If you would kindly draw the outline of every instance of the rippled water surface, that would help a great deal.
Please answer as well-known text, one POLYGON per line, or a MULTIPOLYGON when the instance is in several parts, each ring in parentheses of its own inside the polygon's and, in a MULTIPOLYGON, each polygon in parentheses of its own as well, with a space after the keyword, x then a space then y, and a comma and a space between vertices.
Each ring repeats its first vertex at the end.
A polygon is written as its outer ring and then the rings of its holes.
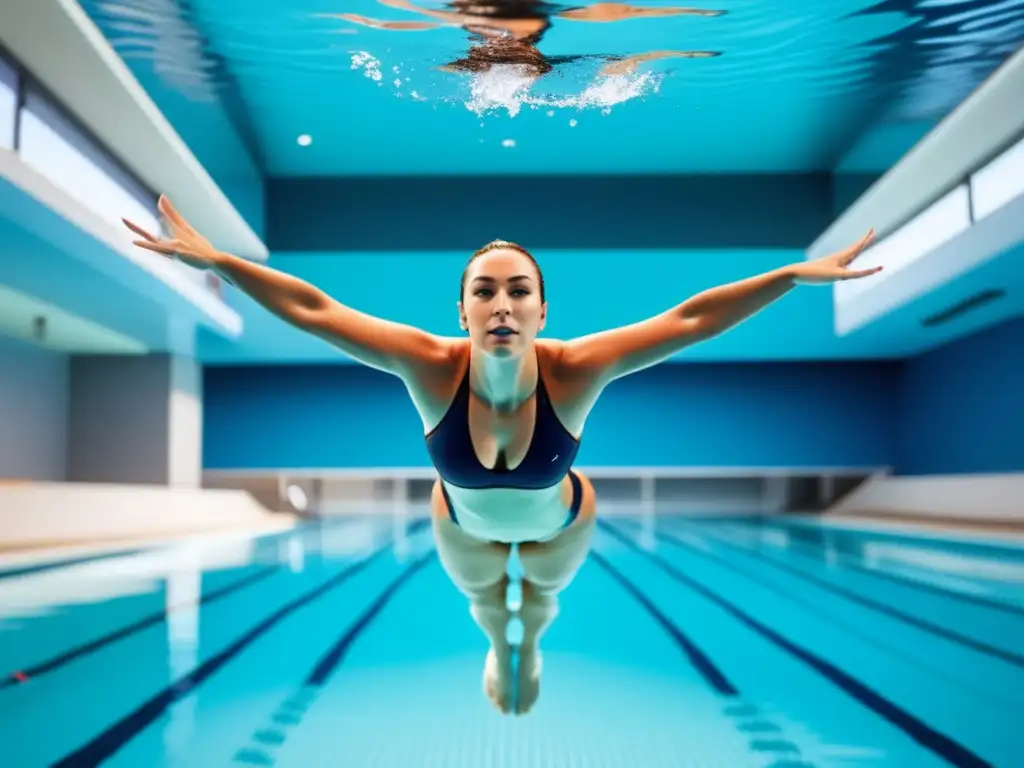
POLYGON ((1024 41, 1024 0, 829 0, 697 0, 686 7, 661 0, 644 4, 591 3, 574 6, 517 0, 483 0, 479 3, 392 0, 82 0, 85 7, 130 66, 152 79, 151 87, 197 103, 220 101, 234 106, 234 118, 265 147, 298 131, 344 133, 351 141, 408 135, 410 122, 447 140, 477 138, 507 149, 517 147, 517 135, 488 134, 477 121, 490 117, 532 122, 523 131, 554 131, 545 121, 556 120, 560 131, 620 112, 626 116, 606 129, 621 134, 624 120, 645 122, 661 144, 673 135, 665 121, 689 121, 691 138, 705 146, 716 135, 723 145, 760 137, 778 153, 783 137, 817 150, 805 156, 812 166, 832 165, 869 126, 907 134, 892 147, 915 140, 951 110, 1024 41), (376 133, 338 127, 339 121, 374 121, 376 133))

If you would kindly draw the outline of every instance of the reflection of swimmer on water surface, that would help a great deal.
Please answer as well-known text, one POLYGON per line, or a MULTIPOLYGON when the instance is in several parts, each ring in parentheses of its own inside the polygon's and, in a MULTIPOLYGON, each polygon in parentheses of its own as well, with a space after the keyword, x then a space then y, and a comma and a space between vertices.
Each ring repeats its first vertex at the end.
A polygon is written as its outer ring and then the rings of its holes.
POLYGON ((557 65, 590 58, 611 60, 601 71, 606 75, 627 74, 642 62, 670 58, 704 58, 719 55, 708 51, 656 51, 630 56, 546 56, 536 48, 552 24, 552 19, 597 23, 606 23, 635 19, 687 15, 709 17, 722 15, 724 11, 679 7, 645 8, 619 3, 600 3, 583 7, 561 6, 536 0, 453 0, 446 4, 450 11, 422 8, 407 0, 377 0, 383 5, 420 14, 438 21, 385 21, 354 14, 331 14, 331 16, 369 27, 394 31, 419 31, 449 27, 462 28, 484 42, 474 45, 465 57, 439 68, 451 72, 484 72, 497 65, 521 65, 537 76, 548 73, 557 65))
POLYGON ((382 5, 408 11, 439 20, 436 22, 392 22, 375 20, 353 14, 339 14, 338 18, 344 18, 378 28, 407 31, 433 29, 446 26, 462 27, 485 36, 505 33, 527 42, 537 43, 550 27, 552 18, 570 21, 605 23, 636 19, 686 15, 710 17, 722 15, 725 11, 678 7, 650 8, 632 6, 624 3, 601 3, 580 7, 558 5, 538 0, 453 0, 445 5, 452 10, 439 10, 423 8, 408 0, 377 0, 382 5))

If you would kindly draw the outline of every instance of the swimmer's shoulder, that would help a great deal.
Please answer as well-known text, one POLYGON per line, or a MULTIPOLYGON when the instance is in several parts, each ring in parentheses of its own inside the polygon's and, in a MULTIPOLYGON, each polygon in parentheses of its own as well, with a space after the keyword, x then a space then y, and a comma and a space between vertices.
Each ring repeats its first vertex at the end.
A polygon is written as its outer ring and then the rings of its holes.
POLYGON ((539 369, 552 400, 556 402, 571 400, 580 397, 590 384, 589 372, 581 366, 574 365, 565 342, 557 339, 537 339, 535 343, 539 369))
POLYGON ((556 339, 542 338, 537 338, 534 343, 537 351, 538 362, 542 367, 542 372, 546 374, 550 373, 554 375, 560 373, 559 368, 562 365, 564 357, 564 342, 556 339))
POLYGON ((470 357, 470 342, 467 338, 438 337, 416 373, 417 386, 433 390, 438 388, 445 390, 457 388, 464 373, 470 357))
POLYGON ((535 344, 537 351, 539 365, 546 382, 549 378, 553 381, 567 383, 579 380, 586 377, 587 371, 581 366, 575 364, 569 353, 569 345, 563 340, 546 338, 536 340, 535 344))
POLYGON ((455 396, 467 369, 470 355, 470 341, 464 338, 440 337, 430 350, 429 358, 425 360, 412 377, 406 379, 406 387, 422 419, 428 427, 435 425, 443 417, 455 396))
POLYGON ((537 339, 536 345, 538 352, 538 363, 549 398, 561 422, 574 434, 580 433, 588 416, 603 388, 600 378, 594 368, 574 360, 570 345, 564 341, 552 339, 537 339))

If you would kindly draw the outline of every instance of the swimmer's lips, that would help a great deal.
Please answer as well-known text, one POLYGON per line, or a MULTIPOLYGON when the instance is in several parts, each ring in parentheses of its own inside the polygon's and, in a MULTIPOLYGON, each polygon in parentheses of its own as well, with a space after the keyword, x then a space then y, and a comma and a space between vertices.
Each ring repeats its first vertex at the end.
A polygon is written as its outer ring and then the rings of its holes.
POLYGON ((506 326, 502 326, 487 332, 491 335, 497 336, 499 338, 507 338, 518 333, 512 329, 506 326))

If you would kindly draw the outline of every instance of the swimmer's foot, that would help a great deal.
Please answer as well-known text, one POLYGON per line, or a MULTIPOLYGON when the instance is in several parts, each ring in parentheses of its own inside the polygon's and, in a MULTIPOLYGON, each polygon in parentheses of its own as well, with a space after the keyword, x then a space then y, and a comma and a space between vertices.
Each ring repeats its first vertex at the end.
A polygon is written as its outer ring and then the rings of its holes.
POLYGON ((483 677, 483 687, 485 693, 497 709, 504 714, 512 712, 513 698, 513 692, 511 684, 511 651, 507 646, 496 650, 493 646, 488 652, 485 661, 483 677))
POLYGON ((542 663, 540 650, 535 646, 520 648, 518 672, 518 693, 517 714, 526 714, 535 704, 539 695, 542 663))
POLYGON ((521 647, 519 651, 518 678, 518 698, 512 682, 512 653, 510 648, 492 649, 488 652, 485 662, 483 680, 484 692, 498 710, 504 714, 525 714, 531 710, 539 696, 541 670, 541 656, 537 647, 521 647))

